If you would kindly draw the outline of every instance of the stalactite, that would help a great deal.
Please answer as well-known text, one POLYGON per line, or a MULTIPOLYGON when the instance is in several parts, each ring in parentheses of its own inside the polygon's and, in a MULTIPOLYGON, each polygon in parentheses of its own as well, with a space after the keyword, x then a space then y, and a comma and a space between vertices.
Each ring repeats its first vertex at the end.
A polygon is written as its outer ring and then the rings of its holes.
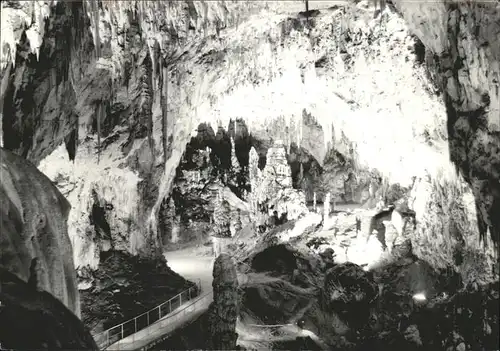
MULTIPOLYGON (((50 89, 57 88, 57 74, 56 67, 52 67, 51 69, 50 67, 50 80, 49 78, 50 85, 50 89)), ((56 92, 57 94, 57 91, 56 92)))
POLYGON ((101 133, 101 123, 104 118, 103 113, 103 106, 102 102, 98 102, 97 109, 97 117, 96 115, 97 121, 97 138, 98 158, 98 165, 100 161, 101 145, 101 139, 100 141, 101 133))
POLYGON ((169 156, 168 153, 168 108, 167 104, 168 90, 168 70, 164 63, 162 70, 161 79, 162 77, 161 97, 162 119, 162 129, 164 160, 165 164, 169 156))
POLYGON ((94 17, 94 24, 93 22, 95 36, 94 41, 96 57, 98 60, 101 56, 100 35, 99 28, 100 24, 99 1, 100 0, 91 0, 91 5, 92 13, 94 17))

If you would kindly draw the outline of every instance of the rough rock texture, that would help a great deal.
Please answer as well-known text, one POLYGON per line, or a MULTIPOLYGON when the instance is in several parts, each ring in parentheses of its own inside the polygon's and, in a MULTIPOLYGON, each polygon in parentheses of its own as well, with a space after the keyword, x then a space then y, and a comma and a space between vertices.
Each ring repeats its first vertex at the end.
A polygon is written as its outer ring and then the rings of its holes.
POLYGON ((221 238, 231 238, 230 224, 231 214, 231 209, 229 203, 225 199, 223 193, 222 188, 220 188, 217 195, 215 202, 213 217, 214 221, 214 225, 213 236, 221 238))
POLYGON ((138 204, 147 202, 149 192, 155 189, 151 184, 147 184, 134 172, 119 166, 123 162, 119 144, 112 144, 113 151, 102 155, 98 164, 93 146, 89 145, 80 147, 74 163, 69 160, 67 153, 63 145, 59 148, 47 159, 41 162, 39 168, 52 179, 62 191, 74 208, 70 213, 68 221, 69 234, 73 244, 75 265, 79 268, 88 267, 95 269, 98 265, 100 252, 109 249, 105 244, 105 240, 111 240, 112 246, 116 249, 128 251, 134 254, 140 253, 147 254, 153 249, 159 247, 156 243, 156 236, 151 237, 143 227, 145 213, 138 204), (91 216, 94 205, 101 207, 101 222, 106 222, 109 229, 105 236, 95 229, 95 224, 98 219, 91 216), (139 184, 143 184, 145 191, 140 191, 139 184))
POLYGON ((99 350, 95 343, 94 339, 75 314, 66 307, 62 302, 46 291, 37 291, 30 282, 27 283, 0 266, 0 298, 2 302, 0 306, 0 344, 2 348, 13 349, 42 349, 67 350, 74 349, 99 350))
POLYGON ((268 150, 266 156, 266 164, 262 172, 256 167, 256 158, 254 153, 251 157, 252 163, 250 175, 250 184, 252 184, 251 197, 254 204, 259 208, 265 208, 260 210, 268 215, 273 215, 275 211, 278 217, 285 215, 287 219, 294 220, 308 211, 305 202, 305 197, 303 193, 292 188, 292 181, 291 170, 287 160, 287 156, 285 146, 282 141, 276 141, 268 150))
MULTIPOLYGON (((82 298, 82 320, 94 335, 113 326, 117 325, 157 306, 188 288, 193 287, 194 283, 188 281, 170 269, 162 256, 155 260, 130 255, 129 253, 111 250, 103 254, 97 271, 88 275, 84 282, 86 286, 84 290, 79 292, 82 298)), ((138 323, 145 323, 141 319, 138 323)))
POLYGON ((214 279, 212 285, 213 286, 214 300, 209 308, 208 334, 209 336, 209 349, 220 350, 232 350, 236 348, 236 341, 239 335, 235 332, 236 326, 236 322, 239 311, 238 280, 235 266, 230 255, 222 253, 215 261, 213 273, 214 279))
POLYGON ((29 162, 19 156, 0 148, 0 197, 1 201, 0 212, 2 233, 0 237, 0 263, 1 267, 36 289, 43 290, 51 294, 62 302, 76 316, 80 317, 80 307, 79 294, 77 288, 75 268, 72 255, 72 249, 67 229, 67 219, 70 207, 66 200, 48 178, 29 162))
MULTIPOLYGON (((437 271, 424 261, 412 259, 394 262, 367 273, 363 268, 352 263, 334 264, 331 268, 331 260, 322 256, 318 263, 318 256, 299 251, 297 242, 294 247, 281 245, 267 248, 257 253, 261 262, 242 274, 240 286, 244 291, 241 307, 245 314, 256 317, 259 324, 283 324, 301 321, 305 329, 313 332, 332 350, 467 350, 497 350, 499 345, 498 328, 498 282, 477 287, 472 285, 464 289, 460 275, 449 270, 437 271), (298 274, 286 274, 298 261, 297 257, 310 263, 297 265, 298 274), (416 294, 424 295, 426 299, 420 302, 412 297, 416 294), (309 279, 295 279, 298 275, 309 279)), ((264 338, 253 337, 257 341, 268 341, 264 338)))
POLYGON ((427 49, 426 62, 435 76, 435 81, 445 92, 444 98, 447 111, 450 158, 471 186, 475 198, 478 224, 480 235, 484 240, 488 230, 495 245, 498 245, 500 236, 500 222, 497 215, 500 210, 500 95, 500 25, 498 21, 500 14, 500 4, 496 2, 426 2, 421 4, 395 1, 413 32, 418 35, 427 49))
POLYGON ((461 182, 444 180, 436 181, 427 176, 417 179, 410 195, 409 204, 416 211, 417 229, 408 235, 412 243, 413 253, 430 263, 436 268, 452 267, 460 273, 465 284, 472 283, 482 284, 492 281, 498 280, 499 266, 493 243, 490 237, 484 237, 484 243, 488 244, 488 248, 484 249, 483 243, 479 241, 477 228, 480 222, 474 211, 476 203, 473 193, 467 185, 461 182))
MULTIPOLYGON (((378 21, 371 21, 354 43, 346 43, 353 59, 346 65, 338 51, 338 43, 350 40, 338 25, 346 10, 338 9, 312 20, 308 26, 303 19, 275 13, 302 10, 302 5, 266 3, 244 2, 201 2, 186 13, 181 12, 182 3, 168 4, 138 3, 137 15, 125 16, 126 8, 133 8, 133 2, 105 4, 98 14, 89 10, 90 20, 80 3, 58 3, 51 16, 59 12, 58 20, 81 25, 74 30, 82 37, 67 53, 60 53, 62 46, 59 41, 43 41, 38 63, 28 47, 18 48, 16 66, 6 66, 4 106, 4 115, 19 116, 3 122, 4 135, 25 134, 29 142, 32 128, 37 134, 36 139, 50 144, 10 145, 4 137, 5 145, 37 162, 59 145, 63 137, 68 137, 68 146, 76 156, 75 165, 83 174, 76 174, 78 189, 91 187, 90 181, 100 184, 98 194, 110 203, 115 198, 114 208, 124 212, 112 231, 126 233, 128 221, 138 234, 126 237, 121 244, 133 252, 147 251, 159 243, 155 232, 160 204, 170 190, 176 169, 193 129, 202 121, 227 126, 230 119, 242 118, 252 133, 262 140, 282 138, 288 145, 292 140, 302 144, 322 163, 334 121, 336 134, 344 131, 348 138, 370 146, 357 150, 363 162, 389 173, 405 168, 369 154, 378 149, 370 141, 386 140, 393 135, 368 139, 357 132, 358 119, 370 112, 385 120, 389 112, 397 122, 402 114, 388 105, 379 114, 364 97, 396 94, 411 105, 420 123, 423 107, 434 106, 439 110, 439 104, 428 97, 421 80, 415 77, 411 51, 396 42, 411 41, 401 20, 391 15, 391 24, 402 29, 402 33, 378 26, 378 21), (384 82, 388 76, 395 80, 379 88, 375 86, 358 96, 355 89, 365 81, 366 61, 358 42, 373 31, 375 43, 371 43, 370 65, 380 65, 384 82), (12 101, 29 89, 40 91, 41 101, 35 105, 45 105, 51 113, 42 117, 55 122, 40 124, 42 109, 33 110, 31 119, 21 118, 26 112, 12 101), (57 89, 46 83, 42 85, 33 76, 47 71, 47 61, 65 64, 59 72, 70 72, 57 89), (59 99, 63 104, 48 104, 56 91, 79 96, 78 103, 70 98, 59 99), (97 163, 96 134, 101 123, 101 161, 97 163), (165 27, 156 15, 164 6, 170 6, 165 27), (99 61, 93 59, 95 37, 101 41, 99 61), (319 137, 317 125, 307 122, 313 115, 322 127, 324 140, 319 137), (263 11, 252 21, 244 22, 245 16, 254 11, 263 11), (415 89, 418 97, 406 98, 403 93, 415 89), (61 114, 62 110, 71 112, 72 124, 61 114), (100 24, 100 35, 96 35, 96 26, 88 27, 97 20, 100 24), (247 106, 237 112, 229 108, 236 105, 247 106), (123 191, 111 184, 122 184, 128 191, 123 191), (141 206, 141 210, 132 204, 150 205, 153 200, 156 206, 141 206), (67 55, 67 60, 57 60, 58 55, 67 55), (390 89, 399 80, 406 83, 390 89), (281 96, 274 93, 283 90, 287 93, 281 96), (60 120, 56 128, 47 128, 60 120), (230 27, 238 21, 240 16, 238 28, 230 27), (191 33, 188 19, 193 19, 191 33), (419 97, 427 102, 417 103, 419 97), (125 126, 113 131, 116 125, 125 126), (393 45, 393 53, 386 50, 393 45), (130 194, 123 200, 121 194, 130 194), (331 111, 339 112, 333 117, 331 111)), ((88 224, 84 222, 87 206, 76 206, 76 197, 89 197, 88 192, 75 190, 75 222, 76 238, 82 238, 88 224)), ((98 259, 94 253, 80 259, 76 266, 96 266, 98 259)), ((73 172, 68 159, 57 167, 65 178, 73 172)), ((47 159, 42 169, 50 173, 49 166, 55 163, 55 155, 47 159)), ((370 18, 368 14, 362 18, 353 18, 353 28, 370 18)), ((378 143, 386 153, 393 154, 393 146, 378 143)), ((54 26, 43 36, 56 35, 58 27, 54 26)), ((438 112, 428 117, 431 125, 439 118, 438 112)), ((81 242, 77 247, 98 245, 81 242)), ((410 126, 404 130, 414 135, 410 126)))
POLYGON ((360 328, 359 322, 364 323, 369 317, 370 305, 376 296, 377 292, 377 288, 372 279, 372 275, 362 270, 361 267, 351 263, 347 263, 335 266, 328 271, 324 279, 324 286, 322 290, 322 304, 325 311, 336 313, 345 320, 351 328, 360 328))
MULTIPOLYGON (((89 205, 76 206, 78 195, 89 198, 95 177, 98 196, 118 208, 113 232, 123 234, 116 244, 134 253, 157 254, 160 240, 157 231, 160 206, 171 190, 176 170, 190 137, 201 122, 224 128, 237 119, 244 121, 250 133, 260 140, 282 140, 302 146, 322 164, 330 147, 353 159, 358 169, 374 169, 389 182, 410 186, 413 178, 428 174, 436 181, 453 179, 455 170, 448 157, 462 169, 463 176, 472 186, 478 204, 467 216, 477 216, 479 231, 483 237, 487 226, 494 238, 499 227, 492 213, 498 212, 498 163, 496 159, 495 109, 498 104, 497 82, 498 66, 497 24, 489 20, 497 14, 498 4, 427 3, 417 4, 401 2, 403 17, 433 55, 426 55, 440 71, 430 77, 446 77, 446 107, 441 101, 422 64, 421 44, 412 36, 403 19, 389 6, 377 12, 364 1, 322 8, 307 20, 297 13, 303 9, 303 2, 128 2, 85 3, 60 2, 48 12, 48 23, 38 57, 29 53, 39 45, 17 25, 9 43, 19 42, 15 57, 5 51, 2 86, 3 140, 6 147, 36 162, 51 154, 64 140, 70 156, 58 168, 64 179, 72 172, 69 159, 76 156, 77 188, 72 196, 75 252, 91 252, 88 256, 78 255, 77 266, 97 266, 100 245, 86 232, 90 225, 86 218, 89 205), (464 117, 461 113, 479 109, 482 100, 489 105, 488 120, 464 117)), ((31 21, 33 9, 23 3, 15 12, 19 22, 31 21)), ((44 172, 59 158, 57 151, 45 159, 44 172)))
POLYGON ((189 243, 204 243, 213 232, 213 224, 217 210, 221 208, 217 197, 220 190, 230 209, 230 229, 233 236, 238 225, 246 225, 249 221, 248 215, 249 211, 248 205, 242 198, 246 185, 246 170, 240 168, 236 158, 234 146, 231 151, 231 164, 226 163, 229 158, 226 138, 217 138, 221 133, 216 134, 208 127, 201 124, 198 128, 198 135, 191 139, 177 169, 170 197, 165 199, 160 208, 159 219, 159 228, 164 246, 169 249, 181 245, 189 243))

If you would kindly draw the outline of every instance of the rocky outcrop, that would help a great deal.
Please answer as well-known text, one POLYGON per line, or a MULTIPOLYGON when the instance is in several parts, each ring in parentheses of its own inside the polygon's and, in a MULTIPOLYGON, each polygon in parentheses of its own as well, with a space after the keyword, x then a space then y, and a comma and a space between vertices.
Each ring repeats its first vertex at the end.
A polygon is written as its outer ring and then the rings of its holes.
POLYGON ((0 226, 2 230, 0 238, 0 343, 2 347, 17 349, 98 349, 91 335, 80 320, 80 299, 77 285, 71 245, 67 229, 67 221, 70 205, 48 178, 29 162, 19 156, 0 148, 0 226))
POLYGON ((99 350, 92 336, 75 314, 66 307, 62 302, 46 291, 36 290, 30 282, 25 282, 16 275, 0 267, 0 298, 2 302, 0 306, 0 344, 2 348, 13 349, 43 349, 66 350, 74 349, 99 350))
POLYGON ((305 202, 305 195, 301 192, 292 188, 292 179, 290 166, 288 165, 285 147, 282 141, 276 141, 273 146, 268 149, 266 157, 266 164, 261 173, 256 164, 257 159, 254 152, 251 156, 250 177, 250 182, 252 185, 251 198, 257 209, 263 208, 265 209, 260 211, 272 216, 274 212, 279 217, 286 216, 286 218, 293 220, 307 212, 307 208, 305 202))
POLYGON ((334 266, 328 271, 324 279, 324 285, 321 296, 321 302, 324 310, 329 312, 338 314, 343 320, 348 322, 349 327, 357 329, 362 327, 365 321, 369 319, 370 311, 370 305, 376 296, 378 291, 377 285, 373 282, 371 273, 367 273, 360 267, 351 263, 347 263, 334 266))
POLYGON ((80 295, 82 299, 82 320, 94 335, 125 321, 135 317, 157 306, 185 290, 193 287, 194 283, 188 281, 168 267, 165 258, 161 256, 155 260, 148 259, 138 256, 133 256, 129 253, 111 250, 102 254, 98 269, 94 272, 83 269, 80 295))
POLYGON ((253 270, 247 271, 241 285, 244 290, 241 308, 247 314, 259 319, 259 324, 283 324, 300 320, 304 328, 314 333, 333 350, 359 349, 364 350, 406 349, 459 350, 498 349, 498 282, 464 289, 460 275, 449 270, 436 270, 424 261, 412 259, 394 262, 369 272, 354 263, 331 264, 331 259, 324 256, 318 262, 318 256, 302 252, 298 255, 297 249, 274 246, 259 253, 260 261, 258 265, 252 263, 253 270), (309 264, 297 265, 298 274, 288 274, 299 256, 309 264), (309 279, 295 279, 298 275, 309 279))
MULTIPOLYGON (((112 202, 114 209, 107 213, 112 235, 119 246, 133 253, 154 254, 159 249, 158 216, 162 203, 171 191, 177 167, 196 126, 205 121, 217 130, 230 125, 230 121, 242 120, 256 140, 281 140, 303 146, 322 166, 328 150, 334 148, 354 161, 356 169, 374 170, 388 182, 410 187, 414 176, 421 177, 428 173, 436 181, 453 179, 455 170, 447 155, 462 169, 464 178, 471 184, 478 204, 468 215, 478 216, 478 227, 483 237, 487 226, 494 237, 498 227, 492 214, 498 206, 495 152, 494 109, 498 100, 495 79, 496 62, 495 24, 488 19, 496 14, 497 5, 457 4, 399 4, 404 17, 432 54, 427 55, 431 67, 441 67, 443 72, 431 73, 431 78, 446 77, 447 105, 443 105, 423 63, 422 44, 412 36, 404 20, 389 6, 377 12, 364 1, 326 8, 307 19, 295 15, 304 8, 302 2, 247 2, 147 3, 130 1, 96 4, 59 2, 46 13, 48 24, 37 58, 31 53, 37 46, 30 33, 14 25, 10 43, 20 43, 16 51, 4 52, 4 76, 2 85, 4 145, 36 162, 51 153, 42 169, 47 172, 59 151, 52 153, 64 140, 69 152, 63 171, 50 177, 66 179, 72 168, 69 160, 75 157, 75 168, 84 170, 73 183, 79 184, 71 202, 78 243, 76 251, 91 253, 78 255, 77 265, 96 267, 100 245, 88 231, 87 211, 92 205, 76 206, 78 196, 89 198, 94 187, 102 203, 112 202), (460 113, 475 110, 489 103, 488 121, 463 117, 460 113), (490 24, 475 32, 478 17, 490 24), (95 186, 90 184, 94 176, 98 179, 95 186), (57 63, 56 67, 48 67, 48 62, 57 63), (35 96, 32 101, 21 96, 35 96), (260 15, 247 20, 252 13, 260 15)), ((357 190, 350 179, 342 179, 354 199, 365 199, 368 192, 363 178, 357 190)), ((21 23, 35 18, 43 22, 43 16, 32 16, 32 8, 23 5, 13 10, 21 23)))
POLYGON ((500 224, 497 214, 500 210, 500 135, 500 99, 499 94, 500 64, 500 25, 498 21, 500 14, 500 7, 498 3, 457 2, 409 3, 402 1, 395 2, 414 33, 420 38, 426 49, 425 60, 435 79, 436 84, 445 92, 444 99, 447 112, 447 122, 450 158, 470 185, 475 198, 478 226, 482 240, 489 233, 494 244, 498 246, 500 235, 500 224))
POLYGON ((67 229, 67 220, 70 207, 67 201, 47 177, 28 161, 19 156, 0 148, 0 194, 1 201, 0 212, 2 233, 0 237, 1 255, 1 267, 31 286, 33 290, 40 290, 48 292, 58 299, 73 313, 78 317, 80 316, 80 304, 72 253, 72 248, 67 229))
POLYGON ((479 240, 477 227, 481 224, 475 212, 476 202, 473 192, 469 187, 458 179, 446 181, 436 181, 427 176, 417 179, 410 195, 409 203, 416 213, 417 227, 408 237, 412 240, 413 253, 430 263, 436 268, 452 267, 460 273, 465 284, 484 284, 498 279, 499 270, 497 257, 494 248, 494 244, 490 237, 485 237, 483 242, 479 240), (489 245, 484 248, 484 243, 489 245))
MULTIPOLYGON (((133 254, 149 254, 151 250, 159 247, 156 236, 152 236, 143 225, 146 220, 146 210, 138 205, 146 202, 154 188, 147 186, 148 182, 135 171, 121 165, 124 161, 118 144, 112 144, 109 153, 102 153, 99 163, 94 149, 95 137, 88 145, 81 145, 73 163, 69 158, 64 146, 61 146, 47 158, 40 163, 39 169, 49 176, 64 193, 73 208, 69 215, 68 222, 68 228, 73 248, 75 266, 79 269, 86 267, 95 269, 99 263, 101 253, 112 248, 127 251, 133 254), (105 226, 106 231, 100 231, 95 225, 105 226), (95 209, 100 209, 97 214, 95 209)), ((117 139, 125 142, 127 136, 121 135, 117 139)))
POLYGON ((236 328, 236 322, 239 311, 238 280, 236 272, 236 268, 230 255, 222 253, 215 261, 213 273, 214 279, 212 284, 213 288, 214 300, 209 309, 208 326, 209 344, 209 349, 220 350, 232 350, 236 349, 236 341, 239 335, 235 332, 236 328))

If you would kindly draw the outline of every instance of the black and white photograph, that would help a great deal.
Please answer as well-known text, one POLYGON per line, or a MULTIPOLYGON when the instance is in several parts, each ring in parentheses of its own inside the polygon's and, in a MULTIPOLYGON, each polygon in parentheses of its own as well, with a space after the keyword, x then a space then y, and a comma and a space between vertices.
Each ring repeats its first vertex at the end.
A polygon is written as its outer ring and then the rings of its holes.
POLYGON ((500 351, 500 0, 1 0, 0 41, 0 350, 159 351, 163 350, 500 351))

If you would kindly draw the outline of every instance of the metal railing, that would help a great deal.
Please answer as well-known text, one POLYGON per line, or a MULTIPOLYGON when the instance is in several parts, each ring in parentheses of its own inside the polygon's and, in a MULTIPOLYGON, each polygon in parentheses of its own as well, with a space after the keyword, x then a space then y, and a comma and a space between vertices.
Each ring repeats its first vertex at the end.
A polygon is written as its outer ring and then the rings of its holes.
POLYGON ((191 302, 187 304, 177 311, 167 316, 156 324, 152 330, 149 330, 149 333, 153 333, 161 328, 161 336, 152 341, 142 348, 144 350, 150 349, 170 336, 170 334, 189 320, 186 316, 207 308, 213 300, 213 291, 211 290, 203 295, 191 302))
POLYGON ((132 335, 163 319, 182 306, 186 302, 200 295, 202 289, 200 280, 198 279, 197 283, 188 289, 183 291, 175 296, 152 309, 133 318, 106 330, 94 336, 96 343, 100 349, 104 349, 109 346, 128 336, 132 335))

